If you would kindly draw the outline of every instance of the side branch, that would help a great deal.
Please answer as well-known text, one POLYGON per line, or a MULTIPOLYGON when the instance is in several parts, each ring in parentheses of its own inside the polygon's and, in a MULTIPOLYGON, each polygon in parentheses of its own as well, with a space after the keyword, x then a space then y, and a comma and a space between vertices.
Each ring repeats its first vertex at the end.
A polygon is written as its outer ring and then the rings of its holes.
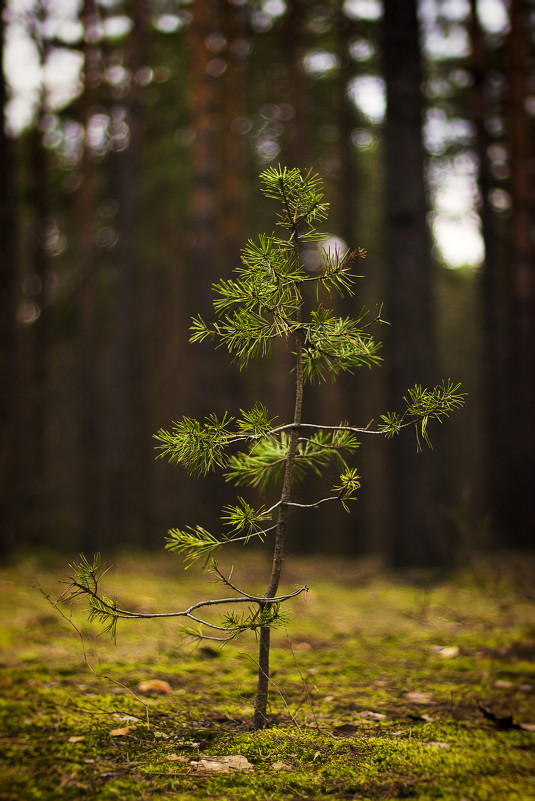
MULTIPOLYGON (((75 596, 86 595, 98 603, 100 609, 116 619, 145 619, 185 617, 192 618, 192 614, 195 610, 207 607, 221 605, 230 605, 244 603, 256 603, 263 607, 280 603, 290 599, 304 592, 308 592, 308 587, 304 585, 291 593, 274 597, 251 595, 237 589, 241 593, 240 597, 235 597, 200 601, 181 611, 161 613, 149 613, 135 612, 114 606, 110 601, 93 590, 74 580, 71 585, 75 596)), ((65 601, 71 599, 72 595, 61 599, 65 601)), ((229 583, 225 578, 225 583, 229 583)))
MULTIPOLYGON (((287 505, 291 507, 304 508, 318 508, 322 504, 327 502, 336 501, 341 501, 343 497, 340 493, 338 495, 326 497, 319 500, 315 502, 306 504, 302 503, 294 502, 288 502, 287 505)), ((356 500, 356 498, 344 498, 345 501, 352 500, 356 500)))

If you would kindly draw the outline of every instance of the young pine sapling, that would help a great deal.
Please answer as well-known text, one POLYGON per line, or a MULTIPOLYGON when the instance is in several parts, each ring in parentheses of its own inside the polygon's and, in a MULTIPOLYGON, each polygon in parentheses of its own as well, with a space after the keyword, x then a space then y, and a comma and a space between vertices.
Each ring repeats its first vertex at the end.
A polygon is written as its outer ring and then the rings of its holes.
POLYGON ((257 688, 254 717, 254 728, 263 728, 267 721, 271 628, 286 620, 280 604, 308 590, 305 585, 288 594, 278 594, 289 513, 293 507, 315 508, 324 503, 341 503, 347 512, 360 486, 360 476, 347 460, 358 447, 361 435, 373 434, 393 437, 409 426, 416 430, 418 448, 422 439, 429 444, 428 420, 441 420, 464 402, 458 386, 446 381, 430 390, 415 385, 403 399, 403 411, 383 414, 379 426, 360 428, 344 421, 335 427, 302 421, 304 388, 363 366, 372 367, 380 362, 378 342, 372 336, 371 327, 382 320, 363 309, 356 319, 338 316, 321 304, 320 297, 354 295, 353 265, 366 255, 361 248, 344 253, 324 250, 321 271, 308 272, 303 265, 304 248, 326 237, 315 227, 327 217, 328 206, 323 200, 321 179, 315 174, 280 167, 267 169, 260 176, 262 193, 279 203, 277 225, 285 235, 263 235, 247 244, 233 278, 214 284, 216 322, 193 319, 191 342, 213 341, 227 349, 243 370, 252 358, 269 356, 272 344, 278 337, 290 344, 293 354, 294 413, 292 421, 276 425, 261 402, 236 417, 210 415, 202 422, 186 417, 156 435, 161 456, 167 457, 170 463, 183 465, 191 475, 202 476, 213 470, 222 470, 226 480, 236 485, 274 493, 275 499, 267 506, 254 507, 242 497, 221 511, 222 530, 215 536, 199 525, 169 531, 166 548, 182 555, 188 565, 202 558, 232 593, 231 597, 197 601, 183 611, 147 614, 122 609, 116 600, 102 595, 98 585, 105 571, 98 554, 91 563, 84 556, 74 568, 66 598, 87 597, 90 619, 99 619, 114 634, 119 619, 182 617, 202 626, 196 635, 225 642, 248 630, 257 633, 259 646, 257 688), (273 537, 273 556, 269 583, 264 594, 259 596, 238 587, 219 568, 215 557, 224 544, 247 543, 254 538, 262 540, 273 537), (339 479, 325 496, 303 505, 292 500, 294 484, 309 471, 320 475, 332 459, 339 465, 339 479), (241 615, 229 610, 218 624, 206 619, 203 610, 216 606, 246 609, 241 615))

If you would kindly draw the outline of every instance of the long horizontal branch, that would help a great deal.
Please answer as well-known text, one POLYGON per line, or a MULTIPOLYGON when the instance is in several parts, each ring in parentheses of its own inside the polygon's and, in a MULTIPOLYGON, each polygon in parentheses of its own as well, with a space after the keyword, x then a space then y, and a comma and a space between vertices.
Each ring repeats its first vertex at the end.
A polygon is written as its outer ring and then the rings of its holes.
POLYGON ((306 586, 301 587, 294 592, 272 598, 250 595, 244 593, 241 597, 235 598, 212 599, 195 603, 183 611, 162 613, 148 613, 134 612, 116 607, 104 600, 94 591, 76 581, 71 584, 83 593, 92 597, 97 601, 101 608, 107 610, 110 615, 118 619, 152 619, 161 618, 192 617, 191 613, 195 610, 206 607, 220 605, 227 605, 243 603, 257 603, 263 606, 272 605, 287 600, 309 590, 306 586))
MULTIPOLYGON (((324 431, 348 431, 354 433, 363 434, 378 435, 385 436, 385 431, 381 429, 374 429, 370 427, 374 421, 372 419, 366 427, 360 427, 348 425, 329 425, 300 422, 298 428, 300 429, 305 428, 324 431)), ((228 439, 222 444, 226 447, 241 442, 249 442, 261 439, 294 429, 296 427, 295 423, 288 423, 262 432, 257 434, 230 435, 228 439)), ((415 426, 425 417, 431 417, 441 405, 437 404, 425 414, 420 414, 414 418, 400 423, 399 429, 415 426)), ((405 410, 401 416, 401 422, 407 415, 409 410, 405 410)), ((278 461, 284 461, 284 458, 278 461)))
MULTIPOLYGON (((301 422, 298 429, 305 428, 326 431, 349 431, 355 433, 378 435, 384 436, 385 432, 383 430, 370 428, 373 422, 373 418, 366 427, 359 427, 347 425, 327 425, 301 422)), ((255 435, 245 435, 229 440, 226 444, 230 445, 242 441, 249 441, 255 439, 259 439, 293 429, 295 425, 293 422, 273 428, 261 434, 255 435)), ((421 417, 433 415, 433 408, 428 414, 420 416, 416 419, 405 422, 400 425, 400 429, 413 426, 420 422, 421 417)))
MULTIPOLYGON (((379 434, 385 435, 381 430, 369 428, 374 423, 372 419, 365 428, 346 425, 325 425, 302 422, 299 424, 299 428, 305 428, 328 431, 350 431, 356 433, 379 434)), ((278 433, 279 431, 286 430, 293 428, 293 424, 287 424, 271 431, 270 433, 278 433)))

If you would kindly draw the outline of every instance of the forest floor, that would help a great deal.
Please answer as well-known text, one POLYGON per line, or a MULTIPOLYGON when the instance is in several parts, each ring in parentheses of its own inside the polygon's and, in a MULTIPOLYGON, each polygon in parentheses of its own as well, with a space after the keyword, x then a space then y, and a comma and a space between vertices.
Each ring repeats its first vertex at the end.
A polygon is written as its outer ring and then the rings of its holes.
MULTIPOLYGON (((181 801, 210 798, 263 801, 282 799, 449 799, 453 801, 535 799, 535 632, 534 561, 482 560, 454 576, 389 574, 366 561, 288 558, 282 589, 290 591, 303 582, 311 588, 306 598, 292 600, 292 616, 285 629, 274 630, 269 729, 251 731, 256 666, 255 637, 250 633, 222 649, 182 636, 178 620, 128 621, 118 627, 117 645, 87 622, 83 609, 55 608, 45 598, 59 596, 67 560, 26 558, 0 573, 2 584, 0 599, 2 664, 0 797, 3 801, 69 799, 143 801, 153 798, 181 801)), ((170 611, 203 598, 224 596, 224 589, 193 571, 184 572, 172 556, 121 556, 105 580, 107 595, 118 595, 121 605, 141 611, 170 611)), ((255 555, 245 567, 236 568, 232 582, 261 593, 268 565, 255 555)))

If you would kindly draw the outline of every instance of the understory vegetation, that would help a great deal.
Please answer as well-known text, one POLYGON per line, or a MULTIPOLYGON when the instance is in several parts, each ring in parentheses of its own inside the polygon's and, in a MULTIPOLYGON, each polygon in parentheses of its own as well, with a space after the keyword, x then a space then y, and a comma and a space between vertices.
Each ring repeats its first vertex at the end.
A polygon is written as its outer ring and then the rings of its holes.
MULTIPOLYGON (((310 592, 296 600, 289 626, 272 632, 276 667, 272 676, 268 729, 252 730, 256 652, 254 641, 230 643, 222 649, 185 639, 174 622, 154 620, 124 627, 116 647, 87 623, 83 609, 54 609, 45 598, 58 596, 58 562, 25 559, 1 573, 2 721, 0 799, 143 799, 395 799, 535 799, 535 620, 532 590, 533 561, 483 560, 452 577, 435 574, 389 575, 369 561, 307 560, 295 556, 286 569, 284 590, 290 592, 306 574, 310 592), (175 624, 176 638, 168 636, 175 624)), ((144 555, 119 557, 113 577, 113 587, 142 612, 182 603, 210 579, 192 570, 184 575, 168 559, 144 555)), ((262 553, 253 553, 246 559, 233 553, 237 578, 261 587, 266 564, 262 553)))

